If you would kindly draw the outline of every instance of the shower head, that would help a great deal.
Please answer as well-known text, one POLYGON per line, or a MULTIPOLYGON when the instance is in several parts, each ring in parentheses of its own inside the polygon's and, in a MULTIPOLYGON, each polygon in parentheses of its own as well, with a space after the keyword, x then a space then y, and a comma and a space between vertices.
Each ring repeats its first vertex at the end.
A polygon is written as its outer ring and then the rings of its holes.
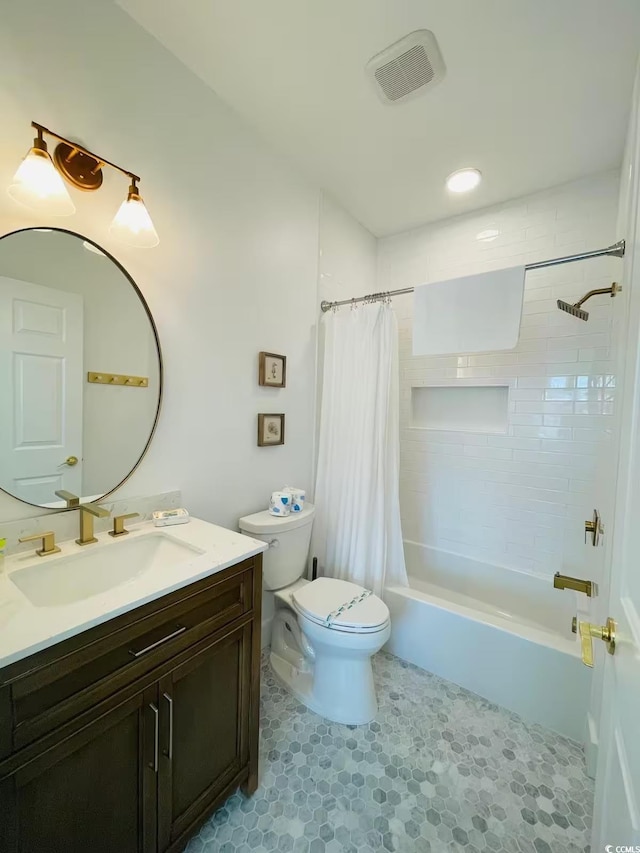
POLYGON ((587 322, 589 316, 588 312, 580 308, 578 303, 573 305, 559 299, 557 301, 557 306, 559 309, 571 314, 576 317, 587 322))
POLYGON ((589 313, 581 308, 582 304, 594 295, 609 294, 612 298, 623 289, 615 282, 608 288, 594 289, 589 292, 574 304, 570 304, 560 299, 557 300, 557 307, 562 310, 584 321, 588 321, 589 313))

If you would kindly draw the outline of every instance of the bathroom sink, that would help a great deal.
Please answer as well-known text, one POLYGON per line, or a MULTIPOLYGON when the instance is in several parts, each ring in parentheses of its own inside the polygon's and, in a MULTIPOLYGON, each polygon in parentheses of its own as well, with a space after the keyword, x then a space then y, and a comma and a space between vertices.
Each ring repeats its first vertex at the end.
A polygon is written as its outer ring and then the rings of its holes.
POLYGON ((132 581, 150 571, 168 569, 204 553, 202 550, 159 532, 155 532, 123 541, 101 546, 87 546, 87 552, 53 559, 43 558, 37 563, 9 574, 9 580, 14 583, 33 605, 40 607, 58 607, 84 600, 132 581))

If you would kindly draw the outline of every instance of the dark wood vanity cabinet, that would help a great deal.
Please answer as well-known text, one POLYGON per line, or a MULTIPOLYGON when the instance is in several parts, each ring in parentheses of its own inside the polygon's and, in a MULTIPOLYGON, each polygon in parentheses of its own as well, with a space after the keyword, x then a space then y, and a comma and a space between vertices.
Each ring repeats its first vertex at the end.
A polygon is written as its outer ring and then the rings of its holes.
POLYGON ((0 670, 0 853, 178 853, 198 826, 239 784, 249 794, 257 787, 259 700, 261 559, 261 554, 0 670))

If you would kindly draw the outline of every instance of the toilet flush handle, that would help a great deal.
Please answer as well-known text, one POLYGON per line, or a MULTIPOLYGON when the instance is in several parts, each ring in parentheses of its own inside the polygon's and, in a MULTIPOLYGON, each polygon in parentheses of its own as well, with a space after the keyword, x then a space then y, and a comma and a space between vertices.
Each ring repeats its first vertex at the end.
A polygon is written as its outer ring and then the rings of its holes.
POLYGON ((279 539, 275 538, 270 540, 269 539, 268 544, 269 548, 278 548, 279 546, 279 539))

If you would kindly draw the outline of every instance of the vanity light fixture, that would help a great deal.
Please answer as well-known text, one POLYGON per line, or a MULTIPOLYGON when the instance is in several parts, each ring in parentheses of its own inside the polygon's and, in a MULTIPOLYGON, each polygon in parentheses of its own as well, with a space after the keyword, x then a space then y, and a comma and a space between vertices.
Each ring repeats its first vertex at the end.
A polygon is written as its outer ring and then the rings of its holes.
POLYGON ((75 213, 76 209, 63 181, 52 160, 43 137, 43 129, 36 126, 37 134, 32 147, 20 164, 8 189, 8 193, 15 201, 39 212, 53 215, 66 216, 75 213))
POLYGON ((150 248, 158 245, 159 239, 138 188, 140 177, 37 123, 31 122, 37 133, 34 144, 20 165, 8 189, 9 195, 17 201, 43 214, 58 215, 69 215, 75 212, 75 207, 62 178, 80 190, 92 192, 100 188, 103 182, 103 167, 108 166, 127 176, 130 183, 127 197, 120 207, 109 230, 115 238, 133 247, 150 248), (48 152, 44 133, 58 140, 52 159, 48 152))
POLYGON ((136 183, 138 179, 133 177, 128 192, 127 199, 122 202, 110 227, 110 233, 119 240, 133 246, 143 248, 151 248, 159 244, 159 239, 150 216, 140 194, 136 183))
POLYGON ((475 189, 480 183, 482 176, 480 171, 474 168, 463 168, 452 173, 447 177, 446 184, 448 191, 455 193, 464 193, 475 189))

